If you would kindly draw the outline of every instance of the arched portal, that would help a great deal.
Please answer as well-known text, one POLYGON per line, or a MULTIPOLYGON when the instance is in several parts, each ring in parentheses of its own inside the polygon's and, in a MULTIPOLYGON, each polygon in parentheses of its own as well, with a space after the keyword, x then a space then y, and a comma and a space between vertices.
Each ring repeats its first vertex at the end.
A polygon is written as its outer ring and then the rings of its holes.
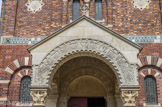
POLYGON ((92 55, 92 54, 88 56, 88 53, 82 53, 82 56, 79 56, 71 59, 62 64, 56 72, 52 80, 50 93, 53 94, 58 95, 57 107, 69 107, 68 105, 70 102, 72 97, 73 100, 80 98, 87 100, 86 104, 88 105, 88 99, 95 99, 93 98, 100 100, 100 99, 104 99, 108 106, 106 107, 116 107, 116 101, 115 96, 119 96, 119 87, 116 87, 118 83, 116 82, 117 80, 116 76, 112 70, 106 63, 92 55), (55 84, 55 86, 59 86, 57 88, 52 85, 55 84))
MULTIPOLYGON (((116 86, 120 88, 121 92, 120 94, 123 98, 124 105, 129 106, 135 106, 135 99, 137 95, 138 83, 137 78, 137 74, 136 65, 134 64, 130 64, 121 52, 120 52, 115 48, 107 43, 98 40, 92 39, 76 39, 64 43, 55 48, 50 52, 47 55, 42 61, 39 65, 34 65, 33 67, 32 84, 32 93, 35 93, 35 96, 38 96, 41 92, 44 99, 47 95, 53 95, 57 96, 55 102, 56 107, 66 107, 67 105, 67 94, 65 93, 68 85, 69 80, 65 81, 65 78, 69 77, 69 75, 66 75, 68 76, 64 78, 65 83, 60 80, 62 74, 61 70, 65 63, 72 60, 75 58, 89 56, 89 57, 93 57, 98 60, 100 60, 111 70, 110 75, 112 72, 113 76, 107 75, 103 75, 102 73, 101 79, 105 78, 104 76, 106 76, 106 78, 111 78, 113 77, 116 79, 114 80, 111 79, 103 81, 102 82, 111 87, 106 87, 107 91, 109 91, 114 94, 109 96, 110 93, 105 96, 109 97, 113 97, 109 99, 114 99, 112 102, 114 102, 115 102, 115 98, 114 98, 115 93, 116 92, 111 92, 111 90, 115 90, 116 86), (117 80, 118 85, 111 86, 114 81, 116 82, 117 80), (54 91, 47 91, 48 89, 52 90, 54 91), (54 78, 59 78, 55 80, 54 78), (63 86, 61 85, 64 84, 63 86)), ((91 65, 91 66, 93 70, 91 70, 87 72, 85 72, 88 68, 81 67, 79 72, 83 72, 82 74, 86 73, 91 72, 92 76, 95 72, 101 74, 100 70, 94 69, 95 65, 91 65), (80 70, 84 68, 86 70, 80 70)), ((80 73, 76 72, 72 70, 68 70, 73 72, 69 74, 76 74, 77 75, 71 76, 70 77, 71 80, 71 77, 79 76, 80 73)), ((85 63, 80 63, 80 61, 78 61, 80 66, 81 65, 85 63)), ((45 102, 40 101, 41 104, 45 104, 45 102)), ((75 67, 76 66, 74 66, 67 68, 67 69, 75 67)), ((115 104, 116 103, 112 103, 113 107, 115 107, 113 104, 115 104)), ((107 70, 101 70, 102 72, 107 70)), ((103 67, 99 67, 97 68, 101 68, 103 67)), ((50 107, 49 104, 48 107, 50 107)), ((47 102, 48 103, 49 99, 47 102)))

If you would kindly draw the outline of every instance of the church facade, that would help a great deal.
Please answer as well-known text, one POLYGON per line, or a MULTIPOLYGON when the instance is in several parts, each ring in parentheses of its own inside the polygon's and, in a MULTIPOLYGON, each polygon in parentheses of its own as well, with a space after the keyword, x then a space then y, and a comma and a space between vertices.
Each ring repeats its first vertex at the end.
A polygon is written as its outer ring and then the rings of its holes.
POLYGON ((68 0, 3 0, 1 10, 0 55, 0 107, 25 107, 29 106, 34 107, 162 107, 162 9, 162 1, 160 0, 155 1, 151 0, 68 0))

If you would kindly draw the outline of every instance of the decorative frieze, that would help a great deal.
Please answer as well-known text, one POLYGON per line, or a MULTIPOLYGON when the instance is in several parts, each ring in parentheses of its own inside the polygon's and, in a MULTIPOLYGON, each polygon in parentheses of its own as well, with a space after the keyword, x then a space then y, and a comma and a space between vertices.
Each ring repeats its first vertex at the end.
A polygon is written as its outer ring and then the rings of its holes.
MULTIPOLYGON (((1 43, 5 45, 10 45, 8 44, 16 45, 20 45, 25 44, 32 45, 44 39, 45 38, 47 37, 45 36, 43 37, 2 37, 2 41, 1 43)), ((135 43, 162 43, 162 35, 157 36, 153 35, 143 36, 145 35, 141 35, 133 36, 135 35, 125 36, 123 34, 124 37, 131 41, 135 43)))

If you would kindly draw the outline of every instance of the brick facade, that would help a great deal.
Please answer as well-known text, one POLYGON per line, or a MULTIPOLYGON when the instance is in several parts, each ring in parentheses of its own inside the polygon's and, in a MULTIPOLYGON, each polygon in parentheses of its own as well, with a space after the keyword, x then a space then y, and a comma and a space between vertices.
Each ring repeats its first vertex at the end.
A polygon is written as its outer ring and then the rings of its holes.
MULTIPOLYGON (((3 23, 3 28, 1 34, 4 37, 8 36, 13 37, 32 37, 47 36, 53 32, 64 26, 68 24, 72 21, 72 4, 73 0, 43 0, 44 4, 45 4, 40 12, 36 12, 35 14, 31 12, 27 11, 25 4, 29 0, 5 0, 5 11, 3 23)), ((133 7, 133 0, 103 0, 103 21, 97 21, 105 26, 107 26, 112 30, 122 35, 127 35, 125 36, 134 35, 162 35, 162 21, 160 13, 160 7, 159 2, 162 4, 162 0, 151 0, 151 2, 148 9, 141 10, 133 7)), ((32 57, 27 50, 27 48, 32 45, 4 45, 0 44, 0 102, 0 107, 6 107, 1 104, 13 103, 8 107, 15 107, 19 100, 19 90, 21 78, 26 75, 31 76, 31 70, 32 62, 31 64, 32 57)), ((158 61, 162 56, 162 43, 140 43, 143 47, 138 57, 141 64, 138 69, 139 71, 139 80, 140 86, 139 96, 137 99, 137 107, 144 107, 145 100, 144 87, 143 81, 145 77, 140 74, 141 72, 145 75, 151 75, 155 76, 158 71, 159 75, 155 77, 157 82, 157 87, 158 103, 162 104, 162 64, 157 66, 158 61), (148 56, 151 57, 151 64, 148 60, 148 56), (151 74, 148 74, 148 70, 151 70, 151 74)), ((95 13, 94 0, 91 0, 90 5, 90 12, 89 17, 95 20, 95 13)), ((2 22, 2 14, 0 20, 0 25, 2 22)), ((83 0, 80 1, 81 5, 83 5, 83 0)), ((81 11, 79 15, 82 15, 81 11)))

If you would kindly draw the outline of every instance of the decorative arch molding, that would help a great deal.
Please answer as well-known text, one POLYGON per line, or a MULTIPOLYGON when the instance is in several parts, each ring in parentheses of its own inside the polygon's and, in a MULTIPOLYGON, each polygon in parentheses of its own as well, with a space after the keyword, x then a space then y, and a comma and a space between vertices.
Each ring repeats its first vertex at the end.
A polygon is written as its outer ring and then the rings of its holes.
POLYGON ((112 81, 108 78, 107 77, 107 76, 104 72, 100 71, 98 73, 98 70, 92 68, 84 68, 84 71, 83 69, 79 71, 79 69, 72 71, 70 72, 74 72, 69 75, 65 76, 63 83, 61 84, 62 90, 61 88, 61 93, 66 94, 67 94, 68 87, 72 82, 73 81, 79 77, 84 76, 90 76, 94 77, 102 82, 104 86, 107 90, 105 91, 110 91, 108 92, 115 90, 115 86, 114 84, 116 83, 112 84, 114 82, 112 81), (112 85, 111 89, 110 86, 110 85, 112 85), (93 71, 91 70, 93 69, 93 71))
POLYGON ((138 86, 137 71, 137 66, 134 64, 130 64, 124 56, 116 49, 110 45, 102 41, 97 40, 93 39, 76 39, 64 43, 60 45, 54 49, 49 53, 48 54, 39 65, 33 65, 32 84, 31 86, 34 87, 44 87, 48 88, 53 75, 52 74, 52 73, 56 73, 52 71, 55 70, 58 64, 67 57, 74 54, 82 52, 86 52, 94 54, 99 56, 105 59, 109 64, 115 73, 117 77, 120 87, 125 86, 138 86))
POLYGON ((18 69, 22 68, 23 67, 31 67, 31 64, 29 62, 30 58, 28 57, 24 57, 16 59, 9 64, 5 69, 5 71, 11 74, 15 73, 13 72, 16 71, 18 69))
POLYGON ((142 56, 144 57, 140 57, 138 60, 138 69, 140 69, 145 66, 156 66, 158 68, 162 70, 162 58, 161 58, 154 56, 142 56))
POLYGON ((143 76, 145 78, 147 76, 151 75, 155 78, 156 78, 161 75, 161 71, 160 73, 157 69, 153 69, 149 68, 148 69, 144 69, 143 71, 143 69, 139 71, 140 76, 143 76), (154 71, 154 72, 153 73, 153 71, 154 71))

